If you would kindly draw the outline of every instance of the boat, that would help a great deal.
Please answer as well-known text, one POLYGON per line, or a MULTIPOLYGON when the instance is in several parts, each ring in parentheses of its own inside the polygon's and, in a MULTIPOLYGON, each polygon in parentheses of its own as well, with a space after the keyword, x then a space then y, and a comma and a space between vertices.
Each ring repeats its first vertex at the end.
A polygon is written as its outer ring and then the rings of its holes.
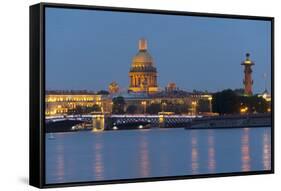
POLYGON ((71 131, 89 131, 93 129, 93 125, 88 123, 80 123, 82 124, 77 124, 71 127, 71 131))

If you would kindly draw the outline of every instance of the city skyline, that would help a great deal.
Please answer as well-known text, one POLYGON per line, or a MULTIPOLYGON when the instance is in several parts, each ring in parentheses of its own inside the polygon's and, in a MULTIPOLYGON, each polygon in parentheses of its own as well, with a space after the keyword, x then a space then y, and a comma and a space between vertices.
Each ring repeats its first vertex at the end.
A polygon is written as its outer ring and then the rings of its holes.
POLYGON ((162 89, 170 82, 175 82, 179 88, 190 91, 194 89, 203 91, 207 90, 212 92, 230 88, 234 89, 243 88, 243 68, 240 64, 245 58, 245 53, 251 53, 251 59, 256 63, 253 69, 253 77, 254 81, 253 90, 255 94, 264 91, 265 85, 264 73, 267 73, 267 88, 270 92, 271 76, 270 22, 266 21, 195 17, 189 17, 132 13, 124 13, 100 11, 74 10, 47 8, 46 13, 46 89, 60 89, 64 90, 79 89, 96 90, 106 89, 113 80, 117 82, 123 91, 128 88, 129 82, 128 73, 133 58, 137 52, 137 43, 140 38, 146 38, 149 43, 148 47, 158 71, 158 79, 159 85, 162 89))
POLYGON ((45 80, 44 107, 38 109, 44 117, 38 121, 43 124, 44 142, 44 182, 51 185, 56 184, 111 181, 120 180, 132 181, 153 178, 208 176, 229 173, 273 173, 272 140, 274 126, 273 120, 274 108, 274 97, 271 92, 271 26, 273 19, 260 20, 255 17, 240 17, 249 19, 239 19, 218 17, 192 16, 160 14, 128 12, 96 10, 96 8, 76 7, 62 8, 44 7, 44 36, 45 80))

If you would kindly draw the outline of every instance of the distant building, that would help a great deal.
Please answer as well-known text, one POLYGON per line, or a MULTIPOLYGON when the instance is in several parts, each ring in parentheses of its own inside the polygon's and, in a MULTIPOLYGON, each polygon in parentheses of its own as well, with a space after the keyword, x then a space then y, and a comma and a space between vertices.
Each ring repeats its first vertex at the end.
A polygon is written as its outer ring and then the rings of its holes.
POLYGON ((138 93, 130 94, 132 93, 124 94, 120 94, 117 96, 122 96, 125 101, 125 111, 129 107, 133 105, 136 107, 136 113, 149 113, 152 108, 151 106, 158 107, 158 112, 170 112, 193 115, 200 113, 210 113, 212 109, 211 107, 212 95, 208 93, 193 93, 180 90, 176 91, 171 91, 173 92, 163 91, 152 94, 138 93), (207 109, 202 110, 201 104, 205 101, 207 105, 207 109))
POLYGON ((166 91, 170 92, 178 90, 177 89, 177 87, 175 83, 173 82, 169 82, 171 83, 168 83, 166 87, 166 91))
POLYGON ((252 68, 251 68, 254 64, 255 63, 250 60, 250 55, 248 52, 246 55, 246 60, 241 63, 244 67, 244 78, 243 82, 244 86, 244 95, 253 95, 252 88, 253 84, 252 75, 252 68))
POLYGON ((144 39, 140 39, 139 42, 139 50, 135 57, 133 59, 129 73, 129 78, 130 82, 129 89, 130 92, 135 92, 137 93, 142 92, 152 94, 150 93, 155 93, 158 91, 157 78, 157 70, 155 66, 152 58, 147 49, 147 41, 144 39))
POLYGON ((271 95, 266 88, 265 91, 260 94, 257 95, 260 97, 261 97, 267 101, 267 102, 271 102, 271 95))

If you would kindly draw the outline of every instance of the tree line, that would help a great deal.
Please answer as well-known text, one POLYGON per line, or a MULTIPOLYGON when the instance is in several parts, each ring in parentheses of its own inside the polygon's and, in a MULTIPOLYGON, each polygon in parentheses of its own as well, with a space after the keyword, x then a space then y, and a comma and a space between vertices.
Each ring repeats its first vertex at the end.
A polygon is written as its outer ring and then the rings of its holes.
POLYGON ((261 97, 257 95, 249 96, 245 96, 234 91, 230 89, 228 89, 213 94, 213 98, 212 102, 213 112, 215 112, 221 114, 237 114, 242 112, 249 113, 263 113, 267 112, 268 107, 270 107, 270 103, 266 102, 266 100, 261 97))

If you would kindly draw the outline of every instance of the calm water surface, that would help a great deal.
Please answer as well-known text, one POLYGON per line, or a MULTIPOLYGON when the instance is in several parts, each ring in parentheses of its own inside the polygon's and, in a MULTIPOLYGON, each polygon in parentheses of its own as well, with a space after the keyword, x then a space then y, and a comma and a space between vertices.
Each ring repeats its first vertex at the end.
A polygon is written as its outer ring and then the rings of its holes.
POLYGON ((260 170, 270 170, 271 166, 271 128, 253 128, 198 130, 184 130, 183 128, 173 129, 157 129, 141 130, 93 132, 88 131, 68 133, 54 133, 55 139, 48 139, 49 135, 46 135, 46 183, 57 183, 87 181, 107 180, 149 177, 154 177, 198 174, 232 172, 240 172, 260 170))

